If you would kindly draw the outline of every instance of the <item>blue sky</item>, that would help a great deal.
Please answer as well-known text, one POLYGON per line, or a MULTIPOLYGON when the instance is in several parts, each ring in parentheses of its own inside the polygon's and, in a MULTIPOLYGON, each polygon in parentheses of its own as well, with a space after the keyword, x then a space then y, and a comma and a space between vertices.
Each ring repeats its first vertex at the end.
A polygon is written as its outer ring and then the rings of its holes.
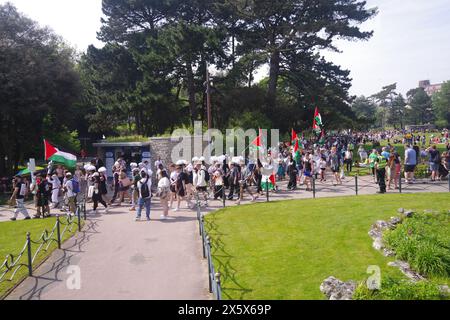
MULTIPOLYGON (((405 93, 409 89, 417 86, 419 80, 429 79, 433 83, 450 80, 450 0, 368 0, 368 7, 377 6, 380 11, 379 15, 363 25, 363 29, 376 31, 374 37, 366 42, 355 42, 337 41, 338 46, 343 52, 338 54, 329 52, 324 53, 329 60, 351 71, 353 82, 351 93, 357 95, 363 94, 370 95, 380 90, 382 86, 396 82, 400 92, 405 93)), ((48 25, 69 42, 80 50, 85 50, 89 44, 101 45, 96 38, 96 34, 100 27, 101 7, 101 0, 9 0, 23 12, 31 18, 38 21, 42 25, 48 25)), ((7 0, 0 0, 4 4, 7 0)))

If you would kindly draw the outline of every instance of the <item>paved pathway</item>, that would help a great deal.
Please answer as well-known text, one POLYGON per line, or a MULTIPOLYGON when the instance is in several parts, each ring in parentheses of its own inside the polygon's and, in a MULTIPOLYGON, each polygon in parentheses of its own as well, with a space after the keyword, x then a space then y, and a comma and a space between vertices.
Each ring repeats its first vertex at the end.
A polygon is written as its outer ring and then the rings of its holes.
MULTIPOLYGON (((173 220, 161 221, 159 217, 161 213, 157 201, 153 207, 152 216, 154 220, 150 222, 134 222, 134 213, 129 212, 127 207, 115 208, 108 214, 90 216, 84 231, 63 245, 63 250, 56 251, 48 261, 35 271, 35 276, 27 278, 18 288, 9 295, 8 299, 92 299, 96 300, 121 299, 129 300, 138 299, 160 300, 211 299, 208 290, 206 262, 202 258, 201 241, 199 237, 195 211, 186 209, 172 214, 173 220), (68 272, 70 266, 79 266, 81 273, 81 290, 69 290, 66 283, 69 276, 68 272)), ((317 198, 355 195, 355 180, 348 178, 343 186, 333 186, 330 182, 317 184, 317 198)), ((448 192, 448 182, 431 184, 419 184, 404 186, 404 193, 431 192, 448 192)), ((276 194, 270 194, 271 201, 282 200, 312 198, 312 193, 304 191, 304 186, 301 191, 291 192, 282 191, 276 194)), ((359 179, 359 195, 374 194, 378 188, 369 177, 359 179)), ((209 211, 213 211, 222 207, 222 203, 218 201, 211 201, 209 211)), ((8 213, 2 212, 2 219, 7 219, 8 213)), ((226 205, 235 205, 228 201, 226 205)), ((281 184, 284 189, 286 182, 281 184)), ((265 201, 265 197, 258 200, 265 201)))

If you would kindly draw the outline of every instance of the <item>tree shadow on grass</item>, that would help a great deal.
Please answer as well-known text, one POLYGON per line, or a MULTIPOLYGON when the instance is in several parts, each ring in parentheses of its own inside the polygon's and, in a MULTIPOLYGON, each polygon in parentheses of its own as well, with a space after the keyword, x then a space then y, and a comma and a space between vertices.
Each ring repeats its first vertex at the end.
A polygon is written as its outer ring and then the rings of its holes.
POLYGON ((222 293, 227 299, 240 300, 246 300, 246 295, 254 291, 253 290, 245 287, 238 282, 237 278, 238 272, 232 265, 234 257, 228 252, 227 252, 225 243, 224 243, 221 238, 227 235, 220 232, 219 227, 216 221, 216 217, 213 213, 205 223, 207 227, 208 233, 211 239, 212 255, 216 263, 216 271, 221 273, 222 279, 222 293), (231 294, 231 292, 236 292, 235 294, 231 294))

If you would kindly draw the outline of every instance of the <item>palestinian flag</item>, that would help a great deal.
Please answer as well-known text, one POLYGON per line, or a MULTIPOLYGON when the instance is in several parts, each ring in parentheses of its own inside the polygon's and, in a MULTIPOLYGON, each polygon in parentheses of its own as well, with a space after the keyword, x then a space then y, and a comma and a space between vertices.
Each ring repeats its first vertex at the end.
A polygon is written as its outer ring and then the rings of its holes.
POLYGON ((295 145, 296 141, 298 141, 298 139, 299 139, 297 134, 294 130, 293 128, 292 130, 292 135, 291 133, 292 138, 291 141, 292 145, 295 145))
POLYGON ((267 187, 270 190, 275 190, 276 182, 276 178, 275 174, 270 175, 272 176, 267 176, 263 175, 261 184, 262 190, 267 191, 267 187))
POLYGON ((48 142, 49 141, 44 140, 45 148, 45 160, 48 161, 52 161, 56 164, 65 166, 68 169, 75 169, 77 164, 77 157, 74 155, 64 152, 63 152, 56 148, 48 142))
POLYGON ((325 145, 326 137, 325 130, 322 130, 321 135, 319 142, 320 147, 321 146, 324 146, 325 145))
POLYGON ((318 108, 316 107, 314 116, 313 129, 317 136, 319 136, 322 132, 323 128, 323 124, 321 115, 318 108))

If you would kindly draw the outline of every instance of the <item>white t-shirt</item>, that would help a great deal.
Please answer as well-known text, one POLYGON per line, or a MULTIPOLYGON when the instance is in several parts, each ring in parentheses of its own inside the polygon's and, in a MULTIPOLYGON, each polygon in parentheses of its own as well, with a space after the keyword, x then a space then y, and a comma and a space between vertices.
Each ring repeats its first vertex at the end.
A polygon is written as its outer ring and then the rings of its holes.
POLYGON ((142 179, 137 183, 139 193, 139 197, 142 198, 142 193, 141 195, 142 188, 141 190, 142 185, 146 183, 147 181, 147 185, 149 190, 150 196, 145 199, 147 199, 151 197, 151 194, 152 182, 151 178, 144 178, 146 179, 142 179))
POLYGON ((73 192, 73 185, 72 180, 68 180, 65 184, 66 185, 64 185, 67 190, 67 197, 73 197, 77 195, 73 192))

